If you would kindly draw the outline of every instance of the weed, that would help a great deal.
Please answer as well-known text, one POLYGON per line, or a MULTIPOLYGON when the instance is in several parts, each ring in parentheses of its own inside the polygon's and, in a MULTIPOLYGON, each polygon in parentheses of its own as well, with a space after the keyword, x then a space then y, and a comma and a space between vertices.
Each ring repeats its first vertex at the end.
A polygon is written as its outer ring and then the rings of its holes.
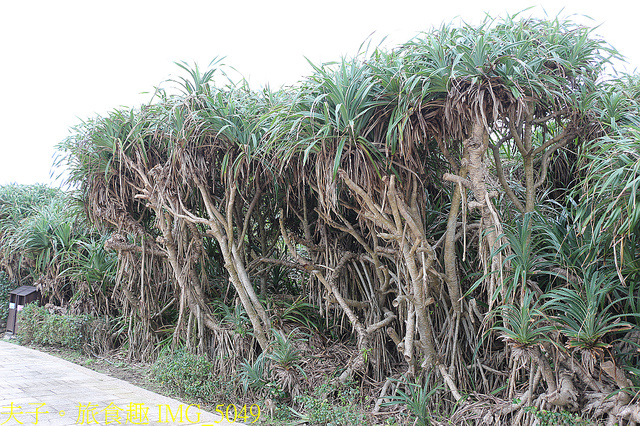
POLYGON ((364 424, 366 417, 357 404, 360 399, 360 390, 353 384, 339 385, 329 381, 315 389, 312 395, 302 395, 295 398, 297 405, 301 407, 301 412, 291 409, 291 410, 298 418, 298 422, 305 422, 311 425, 327 425, 340 426, 364 424))
POLYGON ((430 400, 441 387, 439 386, 429 389, 428 384, 430 380, 430 371, 425 378, 425 386, 418 383, 413 383, 406 381, 395 381, 399 384, 403 383, 406 387, 406 392, 398 389, 397 395, 391 396, 387 398, 387 402, 383 403, 383 406, 398 405, 405 405, 412 414, 415 415, 416 419, 414 424, 420 426, 429 426, 433 417, 429 407, 430 400))
POLYGON ((567 411, 555 412, 544 410, 540 410, 535 407, 526 407, 525 411, 533 413, 538 420, 540 426, 590 426, 595 424, 587 420, 581 418, 578 414, 574 414, 567 411))
POLYGON ((270 370, 267 363, 267 359, 262 352, 253 364, 247 360, 242 361, 239 366, 240 368, 240 381, 243 387, 244 394, 247 394, 249 388, 257 390, 264 388, 267 384, 267 379, 270 374, 270 370))

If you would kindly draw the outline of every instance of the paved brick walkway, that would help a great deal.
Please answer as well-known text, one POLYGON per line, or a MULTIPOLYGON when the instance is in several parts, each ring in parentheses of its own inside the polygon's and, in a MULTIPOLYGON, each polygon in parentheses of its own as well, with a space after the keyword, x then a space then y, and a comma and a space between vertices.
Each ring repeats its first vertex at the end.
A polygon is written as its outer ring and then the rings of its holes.
POLYGON ((82 424, 105 425, 134 425, 138 424, 157 425, 228 425, 233 423, 222 421, 220 416, 135 386, 129 383, 91 370, 50 355, 4 341, 0 341, 0 425, 44 425, 69 426, 82 424))

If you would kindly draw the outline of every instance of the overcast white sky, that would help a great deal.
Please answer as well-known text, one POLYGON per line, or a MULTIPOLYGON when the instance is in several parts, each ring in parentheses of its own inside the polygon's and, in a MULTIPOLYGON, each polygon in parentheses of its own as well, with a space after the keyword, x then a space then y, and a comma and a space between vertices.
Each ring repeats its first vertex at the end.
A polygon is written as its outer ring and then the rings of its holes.
POLYGON ((579 14, 591 16, 593 25, 601 24, 597 32, 627 57, 633 69, 640 64, 640 47, 637 18, 640 7, 631 3, 592 1, 494 1, 328 0, 316 1, 242 0, 228 1, 182 0, 178 1, 114 0, 105 1, 83 0, 0 0, 0 185, 12 182, 27 184, 39 182, 51 183, 50 173, 55 147, 81 119, 105 113, 121 105, 136 106, 149 100, 154 87, 172 75, 181 74, 173 61, 197 62, 204 68, 215 56, 225 56, 225 64, 235 67, 257 88, 266 84, 276 87, 294 83, 311 72, 304 56, 317 63, 355 54, 363 41, 374 31, 374 42, 387 35, 386 46, 393 47, 432 27, 461 18, 468 22, 480 22, 486 11, 493 16, 520 11, 530 6, 537 6, 527 14, 555 16, 564 7, 563 15, 579 14))

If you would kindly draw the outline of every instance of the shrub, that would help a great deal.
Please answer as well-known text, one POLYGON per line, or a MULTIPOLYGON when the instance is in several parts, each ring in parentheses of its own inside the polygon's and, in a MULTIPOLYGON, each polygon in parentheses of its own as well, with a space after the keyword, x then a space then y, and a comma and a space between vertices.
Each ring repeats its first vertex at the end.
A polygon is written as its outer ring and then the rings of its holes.
POLYGON ((7 274, 3 271, 0 271, 0 323, 6 323, 8 317, 9 307, 9 296, 10 292, 17 288, 17 284, 13 282, 9 281, 7 274))
POLYGON ((89 324, 96 319, 90 315, 75 315, 65 314, 63 315, 51 313, 45 308, 32 303, 25 306, 18 314, 18 331, 17 335, 22 343, 28 343, 32 342, 45 345, 58 345, 73 349, 82 349, 84 344, 88 341, 87 329, 89 324))
POLYGON ((325 425, 342 426, 364 424, 366 417, 357 404, 360 399, 360 392, 354 383, 343 386, 335 384, 331 382, 327 382, 316 388, 312 395, 303 395, 295 397, 295 401, 301 406, 303 413, 294 412, 299 418, 299 420, 309 423, 311 425, 325 425))
POLYGON ((220 377, 214 377, 212 370, 213 364, 204 356, 192 354, 182 348, 174 351, 166 350, 160 355, 152 367, 152 375, 155 380, 160 383, 169 390, 177 393, 184 397, 190 397, 199 398, 205 400, 211 400, 221 393, 228 392, 229 382, 223 382, 220 377))

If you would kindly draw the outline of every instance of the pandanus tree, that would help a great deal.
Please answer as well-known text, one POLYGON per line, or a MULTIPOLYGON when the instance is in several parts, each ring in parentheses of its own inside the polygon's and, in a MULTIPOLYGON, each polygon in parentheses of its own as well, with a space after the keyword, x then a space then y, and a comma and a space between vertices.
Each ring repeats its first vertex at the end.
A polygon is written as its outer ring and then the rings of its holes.
POLYGON ((157 172, 162 175, 165 188, 160 192, 173 195, 164 202, 169 214, 183 221, 196 232, 197 227, 203 228, 202 233, 215 239, 219 246, 226 271, 252 324, 254 333, 263 350, 267 350, 270 321, 249 277, 247 267, 251 258, 247 246, 247 233, 264 201, 262 194, 268 184, 273 178, 268 168, 262 166, 258 156, 262 147, 262 120, 268 100, 241 87, 236 89, 215 91, 204 96, 196 92, 186 98, 191 110, 183 111, 176 109, 173 113, 176 119, 183 121, 169 162, 157 172))
POLYGON ((176 284, 178 317, 174 330, 174 343, 185 333, 187 315, 197 323, 199 346, 204 351, 204 330, 220 333, 221 327, 208 300, 209 286, 206 270, 209 263, 221 260, 232 284, 252 324, 254 335, 264 351, 268 345, 269 320, 245 268, 251 258, 246 246, 247 232, 262 202, 261 193, 269 176, 256 160, 262 138, 260 120, 268 98, 250 92, 244 87, 215 88, 212 83, 215 69, 201 73, 197 67, 191 70, 183 66, 191 75, 179 82, 180 94, 170 96, 161 90, 159 102, 144 106, 138 111, 116 111, 106 118, 87 123, 63 146, 70 154, 71 180, 80 184, 90 217, 116 228, 118 232, 106 244, 122 253, 135 254, 140 284, 134 295, 129 288, 125 294, 137 311, 141 306, 137 298, 154 302, 144 305, 158 307, 144 314, 143 319, 159 316, 160 307, 155 299, 161 292, 148 285, 149 269, 155 264, 164 265, 160 274, 170 271, 176 284), (217 242, 221 259, 210 259, 205 251, 205 239, 217 242), (133 236, 135 241, 128 241, 126 236, 133 236))
MULTIPOLYGON (((265 296, 264 264, 302 271, 309 280, 302 285, 326 317, 343 318, 350 325, 356 349, 339 377, 342 381, 367 374, 380 381, 397 372, 398 364, 408 376, 442 382, 457 402, 470 390, 504 397, 499 407, 485 410, 485 416, 523 420, 523 404, 548 403, 571 409, 579 407, 579 390, 590 388, 600 398, 607 387, 599 384, 595 364, 615 376, 619 370, 604 362, 608 336, 628 326, 615 323, 614 305, 603 305, 615 289, 610 276, 567 265, 569 257, 581 257, 566 247, 587 238, 569 221, 541 227, 535 211, 549 211, 547 189, 559 200, 575 182, 571 174, 605 173, 608 180, 586 179, 586 194, 597 201, 585 215, 601 231, 615 229, 614 248, 635 240, 637 167, 634 130, 620 128, 634 122, 635 101, 604 84, 604 66, 617 53, 588 29, 563 20, 507 19, 470 26, 442 26, 394 50, 316 66, 310 78, 278 92, 253 92, 243 85, 215 87, 212 71, 184 68, 190 75, 179 82, 179 95, 162 94, 156 103, 86 123, 66 144, 72 180, 80 184, 89 215, 118 231, 106 244, 119 251, 121 264, 139 272, 126 284, 116 284, 147 329, 173 302, 178 313, 174 328, 174 341, 197 326, 201 350, 206 331, 220 336, 225 326, 213 315, 212 300, 221 297, 206 270, 219 261, 263 353, 272 350, 271 319, 257 291, 259 280, 265 296), (584 142, 615 131, 623 135, 602 145, 606 151, 618 142, 623 152, 610 158, 590 148, 599 160, 581 170, 569 159, 584 142), (518 393, 515 385, 525 364, 531 366, 524 391, 518 393), (588 339, 578 325, 580 315, 591 315, 588 339), (609 204, 601 196, 615 186, 617 199, 609 204), (154 289, 149 283, 150 267, 163 284, 154 289), (567 226, 566 240, 553 233, 567 226), (573 362, 577 356, 586 367, 579 371, 573 362), (564 344, 581 352, 563 351, 564 344)), ((487 408, 483 401, 463 406, 476 411, 487 408)), ((608 412, 623 410, 615 403, 608 412)), ((380 390, 383 397, 392 380, 380 390)), ((631 81, 623 93, 633 92, 631 81)))
MULTIPOLYGON (((545 182, 553 154, 580 136, 589 136, 593 126, 589 112, 598 81, 611 50, 601 41, 590 37, 590 31, 567 22, 524 20, 517 22, 509 20, 497 23, 489 21, 479 27, 443 28, 409 44, 404 53, 408 70, 422 81, 416 85, 425 95, 421 102, 435 117, 432 133, 451 167, 451 173, 441 177, 456 184, 455 193, 461 192, 464 199, 468 190, 473 198, 466 205, 469 210, 477 209, 481 215, 480 226, 486 264, 501 232, 501 219, 493 200, 499 197, 503 206, 507 202, 520 213, 535 211, 538 192, 545 182), (517 174, 509 175, 504 163, 508 163, 517 174)), ((450 286, 454 286, 451 258, 444 258, 445 265, 450 265, 447 275, 450 286)), ((494 260, 484 268, 496 273, 499 264, 494 260)), ((489 294, 493 297, 497 286, 492 276, 489 294)), ((447 233, 447 242, 455 231, 451 227, 447 233)), ((451 211, 455 213, 458 207, 453 205, 451 211)), ((447 256, 454 254, 449 248, 447 256)), ((449 223, 453 222, 451 213, 449 223)))
POLYGON ((26 256, 18 250, 21 242, 19 238, 21 223, 35 213, 38 209, 51 203, 58 192, 43 185, 27 186, 7 185, 0 188, 0 264, 10 280, 20 284, 22 279, 29 276, 26 256))
POLYGON ((637 281, 639 267, 637 258, 638 236, 640 217, 637 207, 640 178, 640 157, 639 150, 640 122, 638 118, 640 110, 639 78, 627 76, 610 82, 598 96, 597 113, 603 125, 607 130, 606 135, 585 145, 582 164, 584 177, 575 195, 585 201, 578 210, 577 215, 580 219, 584 228, 606 240, 613 252, 613 258, 617 273, 623 283, 626 275, 637 281))
POLYGON ((390 287, 391 277, 377 250, 346 203, 343 176, 356 174, 369 188, 382 183, 371 161, 383 160, 378 148, 368 136, 371 119, 380 102, 377 97, 379 88, 371 70, 358 61, 342 61, 337 67, 328 66, 316 67, 316 73, 304 82, 288 107, 277 110, 270 133, 275 161, 283 172, 283 185, 287 189, 286 206, 280 219, 282 236, 299 268, 311 273, 316 281, 315 300, 329 312, 329 306, 336 306, 347 318, 356 336, 358 351, 341 377, 344 382, 356 372, 364 372, 368 358, 380 367, 376 374, 382 373, 390 361, 384 349, 386 339, 377 332, 392 323, 396 317, 388 308, 386 290, 390 287), (297 253, 296 244, 304 246, 309 256, 305 258, 297 253), (376 351, 367 356, 374 346, 376 351))
MULTIPOLYGON (((474 199, 466 205, 480 210, 479 240, 484 247, 484 268, 488 283, 487 304, 500 303, 507 307, 503 316, 506 323, 516 308, 523 312, 536 309, 527 292, 534 289, 541 296, 537 280, 530 273, 551 273, 550 266, 538 253, 537 264, 531 264, 531 253, 524 249, 533 244, 530 214, 540 206, 539 192, 546 184, 550 165, 562 147, 579 147, 581 142, 592 140, 628 117, 617 113, 629 108, 608 105, 601 96, 605 89, 601 82, 604 72, 603 65, 616 52, 592 36, 590 30, 560 21, 524 21, 517 23, 510 20, 491 28, 474 30, 471 41, 459 34, 451 38, 450 52, 456 46, 463 46, 450 70, 456 77, 449 80, 451 88, 444 103, 445 123, 448 110, 463 131, 454 139, 460 139, 462 156, 459 169, 452 163, 453 174, 443 177, 469 190, 474 199), (510 208, 525 214, 520 233, 524 238, 510 238, 506 241, 500 237, 502 217, 509 212, 510 208), (508 279, 513 273, 509 261, 519 261, 518 267, 529 265, 519 275, 523 279, 508 279), (504 164, 509 158, 521 175, 505 173, 504 164), (603 123, 598 121, 605 111, 614 119, 603 123), (493 164, 483 160, 486 152, 493 153, 493 164)), ((584 265, 577 276, 560 275, 567 285, 579 286, 581 290, 558 288, 549 292, 550 302, 545 305, 545 313, 565 336, 554 343, 511 341, 514 329, 505 335, 511 347, 526 348, 532 368, 529 372, 529 384, 519 403, 508 406, 496 413, 498 418, 518 410, 525 404, 540 404, 540 400, 570 410, 578 409, 581 398, 589 398, 591 409, 601 403, 598 414, 608 412, 611 420, 617 415, 635 422, 637 407, 625 405, 630 401, 628 393, 605 404, 606 394, 616 388, 599 382, 604 372, 618 387, 625 387, 622 370, 604 356, 603 348, 610 348, 606 335, 626 330, 629 326, 611 315, 612 305, 594 302, 605 298, 613 285, 611 276, 598 275, 584 265), (534 395, 541 376, 547 391, 536 399, 534 395), (572 351, 568 352, 559 346, 562 341, 572 351), (579 370, 573 364, 578 358, 582 364, 579 370), (580 389, 588 388, 587 396, 580 389)), ((594 177, 593 192, 603 191, 612 180, 601 181, 598 173, 588 173, 594 177)), ((604 217, 599 222, 616 223, 623 214, 604 217)), ((621 179, 625 184, 634 185, 633 172, 621 179)), ((526 328, 542 324, 539 315, 526 328)), ((537 336, 548 327, 543 325, 532 333, 537 336)), ((510 377, 516 377, 517 365, 514 361, 510 377)), ((516 422, 522 421, 523 413, 519 410, 516 422)), ((610 207, 617 213, 629 209, 610 207)), ((515 395, 515 388, 510 388, 508 397, 515 395)), ((626 226, 631 222, 618 221, 626 226)))
POLYGON ((114 278, 115 257, 102 248, 100 242, 104 237, 87 224, 83 214, 70 194, 42 185, 13 185, 0 187, 0 267, 17 286, 25 284, 37 286, 41 293, 43 302, 67 306, 71 312, 90 312, 98 314, 109 313, 111 304, 107 297, 112 287, 114 278))
MULTIPOLYGON (((427 95, 422 98, 425 112, 430 110, 436 124, 430 134, 436 138, 452 172, 441 177, 455 185, 452 203, 463 202, 469 212, 477 210, 478 223, 476 236, 483 279, 475 283, 483 285, 484 295, 473 286, 465 292, 479 298, 490 308, 499 305, 523 307, 530 299, 523 296, 538 286, 532 273, 551 273, 539 257, 535 266, 526 250, 532 240, 503 237, 503 218, 516 212, 525 214, 524 227, 532 226, 528 216, 539 207, 540 190, 546 186, 550 166, 562 147, 574 147, 603 133, 604 129, 597 119, 598 96, 606 62, 616 52, 593 36, 589 29, 558 20, 547 21, 525 20, 517 22, 508 19, 499 23, 488 22, 480 27, 444 28, 408 45, 404 53, 408 69, 422 76, 423 84, 417 85, 427 95), (509 279, 514 273, 510 261, 527 268, 516 274, 523 279, 509 279)), ((570 365, 571 356, 554 365, 552 373, 550 358, 562 352, 541 342, 528 343, 531 365, 528 394, 521 404, 515 404, 500 412, 499 417, 535 400, 533 396, 541 373, 547 389, 543 400, 557 406, 573 409, 578 406, 578 388, 586 386, 603 398, 602 388, 594 384, 594 376, 577 374, 570 365)), ((449 289, 457 285, 455 250, 447 249, 446 244, 455 241, 457 206, 452 205, 446 233, 444 254, 445 276, 449 289)), ((560 305, 547 305, 549 313, 563 310, 560 305)), ((469 312, 470 306, 461 301, 460 312, 469 312)), ((517 363, 512 362, 511 377, 516 377, 517 363)), ((600 358, 603 371, 610 365, 600 358)), ((513 397, 515 388, 511 388, 506 396, 513 397)), ((527 230, 523 228, 521 235, 529 235, 527 230)))
POLYGON ((131 356, 145 358, 154 353, 158 340, 153 330, 165 326, 160 319, 161 313, 172 304, 173 289, 171 283, 171 270, 167 262, 167 253, 155 239, 160 235, 154 223, 164 217, 156 217, 153 204, 144 202, 137 196, 144 187, 145 172, 167 159, 167 144, 154 138, 154 118, 163 110, 158 106, 145 106, 141 111, 121 110, 87 121, 76 127, 76 132, 60 145, 60 149, 64 152, 61 160, 67 163, 70 183, 76 186, 88 216, 94 224, 113 233, 105 243, 105 247, 118 252, 118 270, 116 287, 113 291, 113 296, 118 302, 118 309, 125 319, 122 325, 128 337, 131 356), (150 281, 156 283, 155 289, 149 285, 150 281))
MULTIPOLYGON (((500 22, 489 20, 480 26, 444 27, 423 36, 390 53, 377 52, 365 61, 345 61, 320 67, 306 82, 288 113, 292 123, 287 138, 276 132, 284 166, 295 172, 289 178, 295 195, 292 210, 302 211, 299 240, 309 251, 329 253, 315 260, 299 258, 352 323, 361 354, 368 352, 371 336, 382 323, 413 375, 420 369, 436 368, 457 400, 460 386, 466 388, 470 375, 463 366, 471 363, 479 324, 500 305, 511 305, 529 290, 535 270, 523 270, 518 273, 524 279, 506 279, 512 274, 510 262, 526 252, 513 252, 503 230, 503 221, 519 214, 529 215, 537 209, 542 189, 552 184, 546 179, 560 150, 603 133, 596 114, 597 95, 606 62, 616 52, 586 29, 566 21, 514 20, 510 18, 500 22), (481 280, 462 283, 460 252, 476 250, 481 280), (451 202, 447 217, 434 221, 428 207, 442 198, 451 202), (365 296, 365 304, 354 303, 347 296, 365 296), (357 286, 340 286, 342 279, 358 282, 357 286), (476 299, 489 309, 480 313, 476 299), (464 240, 477 241, 476 247, 468 247, 464 240)), ((547 375, 549 391, 560 405, 573 390, 547 375)), ((482 366, 471 368, 471 376, 487 384, 482 366)), ((364 369, 364 357, 357 357, 350 372, 364 369)), ((502 361, 491 358, 486 351, 486 363, 502 369, 502 361)), ((542 369, 548 360, 536 359, 542 369)))

